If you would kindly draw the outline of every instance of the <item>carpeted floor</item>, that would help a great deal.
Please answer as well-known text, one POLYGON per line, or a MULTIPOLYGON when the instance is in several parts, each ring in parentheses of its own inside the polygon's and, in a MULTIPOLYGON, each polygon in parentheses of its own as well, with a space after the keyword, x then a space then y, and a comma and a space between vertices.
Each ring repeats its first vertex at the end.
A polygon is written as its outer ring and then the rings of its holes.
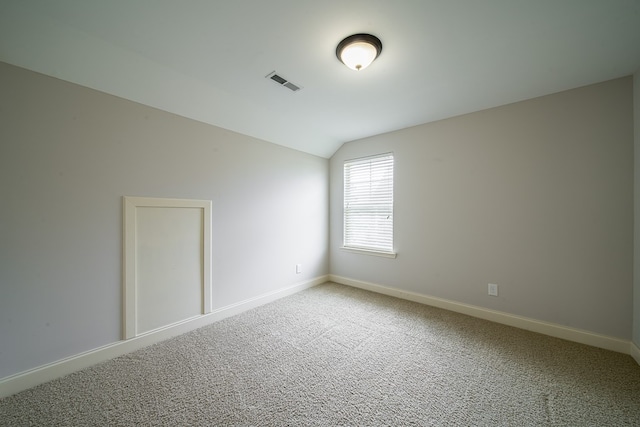
POLYGON ((214 324, 0 400, 0 424, 11 426, 34 425, 113 426, 118 425, 219 426, 385 426, 421 425, 426 426, 640 426, 640 368, 630 356, 581 345, 370 292, 328 283, 214 324))

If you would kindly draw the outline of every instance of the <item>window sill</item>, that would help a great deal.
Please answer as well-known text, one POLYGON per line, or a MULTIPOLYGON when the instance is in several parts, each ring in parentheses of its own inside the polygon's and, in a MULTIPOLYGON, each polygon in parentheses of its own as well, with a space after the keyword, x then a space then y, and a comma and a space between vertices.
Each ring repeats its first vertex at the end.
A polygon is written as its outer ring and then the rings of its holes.
POLYGON ((396 258, 398 253, 392 252, 388 252, 365 249, 348 247, 343 247, 339 248, 348 252, 363 254, 388 258, 396 258))

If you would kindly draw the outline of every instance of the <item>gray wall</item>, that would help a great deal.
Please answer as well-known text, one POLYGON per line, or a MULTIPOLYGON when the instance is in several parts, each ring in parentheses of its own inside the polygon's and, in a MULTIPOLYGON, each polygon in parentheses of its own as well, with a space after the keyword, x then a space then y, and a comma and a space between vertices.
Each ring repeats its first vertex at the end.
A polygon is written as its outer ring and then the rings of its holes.
POLYGON ((632 79, 628 77, 347 143, 330 159, 330 271, 336 275, 474 305, 626 339, 631 339, 633 271, 633 115, 632 79), (350 253, 339 249, 342 241, 342 168, 344 160, 391 151, 395 153, 395 244, 397 260, 350 253), (499 284, 499 298, 487 296, 487 283, 499 284))
POLYGON ((634 76, 634 87, 633 91, 634 97, 634 157, 635 161, 634 176, 634 222, 635 226, 634 235, 634 282, 633 299, 634 303, 633 308, 633 335, 632 339, 636 346, 640 348, 640 70, 634 76))
POLYGON ((213 308, 222 307, 328 273, 328 161, 91 90, 0 63, 0 378, 121 340, 122 195, 179 198, 209 199, 213 201, 213 308), (295 275, 296 263, 303 265, 303 274, 295 275))

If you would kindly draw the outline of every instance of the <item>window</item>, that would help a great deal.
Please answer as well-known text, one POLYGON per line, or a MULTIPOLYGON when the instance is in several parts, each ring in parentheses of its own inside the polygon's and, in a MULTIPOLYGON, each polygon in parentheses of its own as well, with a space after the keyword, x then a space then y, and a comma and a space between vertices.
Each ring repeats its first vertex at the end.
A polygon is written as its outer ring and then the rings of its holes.
POLYGON ((394 161, 393 154, 389 153, 381 155, 345 161, 344 166, 344 248, 394 257, 393 248, 393 169, 394 161))

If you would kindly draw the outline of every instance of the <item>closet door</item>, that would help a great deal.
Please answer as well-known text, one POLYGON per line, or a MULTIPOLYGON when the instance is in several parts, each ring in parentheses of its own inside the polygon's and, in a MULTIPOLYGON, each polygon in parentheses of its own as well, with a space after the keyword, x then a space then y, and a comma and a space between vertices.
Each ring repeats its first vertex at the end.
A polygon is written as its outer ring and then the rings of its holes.
POLYGON ((211 311, 210 290, 210 245, 211 201, 124 197, 124 204, 124 324, 124 338, 132 338, 206 314, 211 311))

